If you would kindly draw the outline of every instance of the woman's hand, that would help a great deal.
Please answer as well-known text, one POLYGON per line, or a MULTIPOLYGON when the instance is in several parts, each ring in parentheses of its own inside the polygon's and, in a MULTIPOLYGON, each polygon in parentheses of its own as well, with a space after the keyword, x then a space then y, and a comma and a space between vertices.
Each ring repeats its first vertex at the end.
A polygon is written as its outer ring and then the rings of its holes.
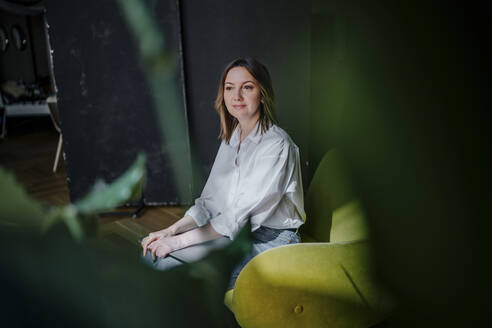
POLYGON ((161 258, 166 256, 170 253, 181 248, 179 244, 180 240, 179 235, 174 237, 163 237, 156 240, 149 245, 148 248, 151 252, 152 259, 154 260, 158 257, 161 258))
POLYGON ((155 232, 150 233, 148 236, 143 239, 141 243, 143 250, 143 256, 145 256, 148 248, 152 243, 161 238, 171 237, 177 234, 181 233, 197 228, 197 226, 193 218, 189 215, 186 215, 183 217, 168 228, 155 232))
POLYGON ((161 231, 152 232, 146 237, 142 240, 141 244, 143 249, 143 256, 145 256, 147 251, 147 250, 152 243, 162 238, 171 237, 175 235, 174 231, 169 228, 165 228, 167 229, 159 230, 161 231))
POLYGON ((144 249, 144 257, 147 249, 151 251, 152 258, 154 261, 156 257, 165 257, 170 253, 177 250, 193 245, 215 239, 222 237, 222 235, 215 231, 213 227, 209 224, 174 236, 162 236, 170 231, 162 231, 151 234, 147 237, 148 239, 142 241, 142 246, 144 249))

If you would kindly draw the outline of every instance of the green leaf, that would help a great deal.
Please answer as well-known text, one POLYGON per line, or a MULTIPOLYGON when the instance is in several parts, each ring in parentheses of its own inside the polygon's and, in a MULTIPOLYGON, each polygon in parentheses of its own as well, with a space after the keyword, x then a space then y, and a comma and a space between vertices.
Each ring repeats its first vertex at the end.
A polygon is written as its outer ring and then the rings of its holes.
POLYGON ((73 204, 78 214, 93 214, 110 210, 124 203, 130 199, 140 195, 143 188, 143 182, 145 170, 145 164, 146 160, 145 155, 140 153, 134 163, 124 174, 109 185, 100 180, 96 182, 92 190, 86 197, 73 204))
POLYGON ((43 232, 48 231, 59 222, 64 222, 66 226, 75 240, 80 241, 93 230, 94 225, 97 225, 97 221, 96 214, 101 212, 110 210, 124 203, 130 199, 140 196, 143 188, 146 158, 144 154, 139 154, 136 160, 128 170, 111 184, 107 184, 100 180, 96 182, 92 190, 89 194, 79 201, 61 208, 54 208, 49 214, 43 225, 43 232))
POLYGON ((16 180, 12 174, 0 168, 0 226, 21 227, 32 227, 39 226, 46 214, 40 203, 30 197, 16 180))

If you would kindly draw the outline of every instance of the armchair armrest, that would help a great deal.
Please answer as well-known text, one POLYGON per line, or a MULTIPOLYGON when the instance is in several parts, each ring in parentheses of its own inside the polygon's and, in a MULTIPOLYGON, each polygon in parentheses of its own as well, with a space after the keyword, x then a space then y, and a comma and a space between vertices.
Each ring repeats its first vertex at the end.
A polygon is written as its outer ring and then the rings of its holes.
POLYGON ((388 311, 390 302, 371 279, 369 263, 369 245, 367 241, 352 241, 354 242, 297 244, 283 246, 269 250, 257 256, 245 266, 238 278, 232 296, 232 308, 239 324, 244 327, 368 327, 380 321, 388 311))

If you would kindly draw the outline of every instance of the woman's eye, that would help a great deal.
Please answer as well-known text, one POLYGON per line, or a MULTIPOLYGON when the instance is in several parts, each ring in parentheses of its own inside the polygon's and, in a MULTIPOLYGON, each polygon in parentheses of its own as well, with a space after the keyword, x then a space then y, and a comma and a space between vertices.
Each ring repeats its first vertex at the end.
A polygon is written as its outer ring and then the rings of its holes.
POLYGON ((253 89, 253 86, 249 85, 248 85, 244 87, 245 89, 249 90, 253 89))
POLYGON ((226 89, 225 90, 229 91, 232 90, 232 87, 228 86, 224 88, 226 89))

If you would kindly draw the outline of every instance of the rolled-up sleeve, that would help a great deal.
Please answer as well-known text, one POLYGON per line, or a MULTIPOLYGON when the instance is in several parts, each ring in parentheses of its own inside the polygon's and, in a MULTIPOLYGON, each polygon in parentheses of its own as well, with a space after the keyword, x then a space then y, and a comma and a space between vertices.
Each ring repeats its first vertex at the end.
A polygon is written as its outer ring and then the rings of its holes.
POLYGON ((206 198, 200 197, 195 200, 195 204, 186 211, 185 215, 187 215, 191 216, 199 228, 205 225, 209 222, 211 217, 211 213, 207 210, 207 208, 205 204, 206 200, 206 198))
POLYGON ((254 164, 247 174, 241 178, 240 187, 230 207, 219 215, 209 221, 216 231, 233 239, 248 219, 252 219, 253 231, 257 228, 276 210, 290 183, 294 174, 296 161, 295 156, 295 152, 289 144, 283 140, 278 140, 261 151, 254 160, 254 164))
POLYGON ((216 232, 231 239, 238 233, 240 228, 238 224, 236 224, 235 218, 235 214, 231 211, 226 210, 224 213, 220 212, 217 216, 210 220, 210 223, 216 232))

